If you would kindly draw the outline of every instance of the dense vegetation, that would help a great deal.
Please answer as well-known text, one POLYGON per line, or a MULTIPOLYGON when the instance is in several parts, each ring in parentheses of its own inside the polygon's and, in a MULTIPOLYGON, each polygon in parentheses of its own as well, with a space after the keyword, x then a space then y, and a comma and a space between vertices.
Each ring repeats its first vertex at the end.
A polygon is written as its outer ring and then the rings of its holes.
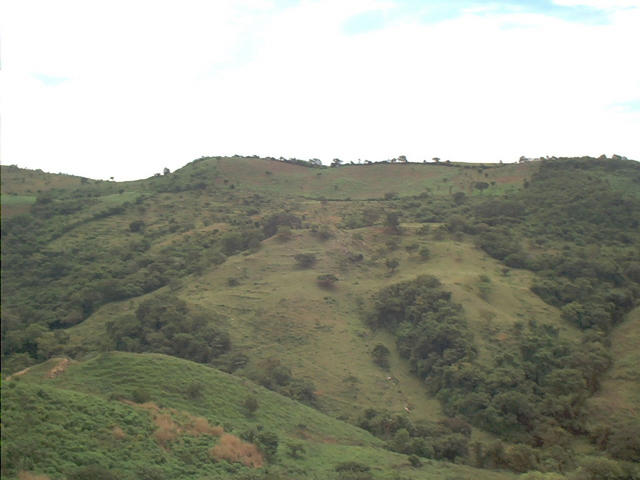
POLYGON ((183 386, 178 374, 158 383, 161 389, 123 372, 136 367, 136 355, 118 357, 111 374, 101 369, 103 385, 74 367, 53 381, 39 366, 3 384, 3 475, 32 470, 58 478, 187 478, 191 475, 270 479, 269 469, 286 479, 313 471, 332 478, 385 478, 393 462, 401 462, 406 479, 442 475, 440 461, 464 463, 498 476, 497 470, 581 479, 634 478, 634 462, 640 462, 640 424, 616 413, 608 420, 594 420, 590 399, 599 395, 613 363, 611 337, 640 301, 640 169, 635 162, 613 159, 551 159, 518 165, 406 164, 320 167, 315 161, 203 158, 176 172, 124 184, 51 176, 4 166, 2 226, 2 376, 61 355, 92 366, 98 352, 117 350, 155 359, 138 373, 154 379, 171 367, 151 354, 178 356, 220 376, 218 369, 243 377, 244 386, 230 396, 195 378, 183 386), (301 402, 367 430, 380 440, 337 422, 331 427, 346 432, 331 453, 304 419, 282 428, 267 412, 280 401, 295 411, 301 402), (207 417, 234 437, 197 435, 165 407, 207 417), (152 422, 168 414, 186 436, 170 447, 152 422), (439 401, 440 409, 407 399, 409 380, 396 378, 406 370, 420 381, 420 396, 439 401), (96 458, 85 456, 74 437, 93 430, 102 432, 92 447, 96 458), (335 370, 322 349, 342 341, 346 356, 335 370), (352 443, 387 451, 383 469, 370 468, 379 452, 355 453, 352 443), (506 308, 497 295, 517 292, 523 308, 506 308), (232 408, 201 409, 201 403, 223 395, 232 408), (453 268, 465 271, 467 258, 476 273, 443 281, 453 268), (249 459, 242 467, 225 455, 241 449, 249 459), (45 440, 56 431, 61 437, 63 456, 45 440), (145 411, 130 403, 157 402, 159 411, 145 411), (129 437, 142 440, 125 448, 116 425, 129 437), (529 313, 526 307, 538 301, 547 309, 529 313), (315 453, 322 456, 323 468, 308 463, 315 453), (250 468, 250 462, 265 462, 258 475, 250 468), (120 384, 117 375, 124 375, 132 385, 120 384))

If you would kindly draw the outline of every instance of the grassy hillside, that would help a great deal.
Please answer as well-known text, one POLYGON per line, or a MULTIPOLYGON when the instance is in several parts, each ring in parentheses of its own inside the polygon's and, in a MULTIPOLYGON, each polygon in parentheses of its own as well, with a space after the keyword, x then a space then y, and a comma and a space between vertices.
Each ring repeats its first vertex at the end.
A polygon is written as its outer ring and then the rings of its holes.
POLYGON ((512 478, 509 474, 492 472, 489 476, 481 471, 440 462, 431 462, 419 468, 411 467, 406 457, 383 449, 381 441, 367 433, 239 378, 190 362, 160 355, 109 353, 81 362, 68 363, 62 359, 51 360, 5 382, 3 389, 3 478, 15 478, 18 471, 44 474, 51 478, 106 478, 107 473, 116 478, 339 478, 334 466, 350 461, 369 466, 376 478, 392 478, 401 473, 403 478, 512 478), (245 437, 253 431, 258 437, 265 432, 275 433, 278 445, 273 459, 262 458, 260 467, 242 464, 248 452, 239 452, 239 461, 217 459, 210 451, 223 442, 222 429, 228 434, 245 437), (257 400, 258 409, 250 415, 242 404, 250 395, 257 400), (136 403, 126 399, 141 398, 147 403, 136 403), (291 446, 298 446, 293 456, 291 446))
MULTIPOLYGON (((374 474, 385 476, 393 462, 408 462, 406 455, 463 462, 490 470, 535 471, 598 478, 598 468, 624 476, 640 447, 611 433, 624 419, 624 414, 607 419, 619 404, 631 419, 639 404, 630 371, 638 301, 640 297, 639 168, 635 162, 597 159, 565 159, 507 165, 417 164, 346 165, 332 169, 272 159, 214 157, 197 160, 175 172, 134 182, 99 182, 11 169, 3 178, 2 279, 3 372, 5 376, 56 356, 74 359, 63 375, 42 383, 63 396, 71 389, 103 403, 116 416, 141 408, 117 401, 144 389, 159 406, 206 417, 211 424, 231 423, 235 432, 253 424, 240 405, 250 390, 258 401, 319 418, 307 441, 328 435, 336 440, 314 447, 338 456, 345 445, 373 449, 360 459, 386 459, 374 474), (191 376, 178 377, 179 369, 207 376, 233 394, 207 389, 212 404, 185 396, 191 376), (426 275, 440 280, 441 303, 402 296, 426 275), (233 378, 214 369, 156 354, 178 356, 233 373, 233 378), (319 412, 342 421, 329 428, 345 435, 321 430, 331 422, 319 412), (97 356, 97 352, 120 350, 137 353, 97 356), (359 424, 378 437, 353 428, 359 424), (5 214, 5 205, 22 209, 5 214)), ((256 422, 290 440, 300 437, 296 424, 274 412, 256 422)), ((42 382, 49 363, 19 377, 18 383, 42 382)), ((152 430, 152 416, 169 414, 149 408, 136 436, 152 430)), ((173 459, 163 474, 186 475, 186 463, 173 459)), ((117 464, 111 459, 100 462, 131 476, 140 466, 117 464)), ((305 470, 326 476, 335 463, 327 460, 305 470)), ((198 475, 222 475, 219 465, 201 464, 198 475)), ((293 476, 287 455, 279 455, 279 473, 293 476)), ((199 440, 202 458, 215 439, 199 440)), ((72 467, 66 463, 45 472, 62 474, 72 467)), ((401 476, 423 475, 410 469, 401 476)))

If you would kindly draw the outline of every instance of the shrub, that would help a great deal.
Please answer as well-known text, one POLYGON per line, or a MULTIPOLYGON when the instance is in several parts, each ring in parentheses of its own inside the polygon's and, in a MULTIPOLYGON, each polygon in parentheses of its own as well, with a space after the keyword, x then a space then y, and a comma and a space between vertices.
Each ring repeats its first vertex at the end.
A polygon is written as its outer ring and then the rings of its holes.
POLYGON ((389 358, 390 352, 388 348, 382 344, 378 343, 372 351, 372 355, 374 363, 385 369, 389 367, 389 358))
POLYGON ((399 266, 399 262, 397 259, 393 258, 387 258, 385 262, 386 267, 387 267, 390 272, 394 272, 397 268, 399 266))
POLYGON ((280 225, 277 230, 278 234, 277 235, 278 240, 282 242, 286 242, 292 239, 293 236, 292 232, 291 227, 290 227, 286 225, 280 225))
POLYGON ((335 466, 335 472, 368 472, 371 470, 370 467, 361 463, 353 461, 346 461, 348 462, 343 462, 335 466))
POLYGON ((257 435, 257 441, 261 451, 262 451, 268 460, 272 461, 275 459, 277 452, 279 441, 278 437, 275 433, 266 431, 268 432, 262 432, 257 435))
POLYGON ((327 240, 332 237, 333 237, 333 233, 327 225, 320 225, 322 226, 315 225, 311 225, 311 234, 317 238, 321 240, 327 240))
POLYGON ((138 404, 149 402, 151 398, 150 393, 144 389, 140 388, 138 388, 132 392, 132 394, 131 399, 136 403, 140 403, 138 404))
POLYGON ((186 390, 187 396, 192 400, 196 400, 202 398, 204 388, 203 384, 202 384, 198 382, 193 382, 191 383, 190 383, 186 390))
POLYGON ((624 478, 624 472, 618 463, 609 459, 602 457, 588 457, 580 462, 580 467, 578 475, 580 480, 615 480, 624 478))
POLYGON ((431 254, 430 250, 426 247, 422 247, 419 251, 419 254, 422 260, 428 260, 431 254))
POLYGON ((315 254, 311 253, 302 253, 294 255, 294 259, 296 260, 297 264, 300 268, 310 268, 316 263, 317 259, 315 254))
POLYGON ((288 455, 293 458, 296 459, 300 458, 306 451, 304 445, 300 443, 287 443, 288 455))
POLYGON ((335 283, 339 280, 338 279, 335 275, 331 274, 322 274, 324 275, 319 275, 317 278, 317 282, 320 287, 329 289, 334 287, 335 283))
POLYGON ((259 406, 259 404, 257 398, 253 396, 248 396, 245 400, 243 404, 243 406, 247 411, 249 415, 253 415, 257 410, 259 406))
POLYGON ((264 463, 263 457, 256 445, 242 441, 240 438, 230 434, 223 434, 220 438, 218 444, 211 449, 210 454, 215 458, 221 460, 226 460, 233 463, 241 463, 247 466, 254 467, 261 467, 264 463))
POLYGON ((67 475, 68 480, 117 480, 119 477, 109 470, 101 466, 97 465, 91 465, 93 466, 82 467, 67 475))
POLYGON ((143 221, 141 220, 135 220, 129 224, 129 228, 131 232, 137 232, 141 231, 144 227, 145 225, 143 221))

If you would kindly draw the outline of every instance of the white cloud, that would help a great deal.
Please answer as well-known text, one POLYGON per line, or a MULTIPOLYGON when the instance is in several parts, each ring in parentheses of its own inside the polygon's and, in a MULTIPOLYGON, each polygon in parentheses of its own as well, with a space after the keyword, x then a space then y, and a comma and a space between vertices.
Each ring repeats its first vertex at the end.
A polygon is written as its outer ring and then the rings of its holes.
POLYGON ((305 1, 284 10, 267 2, 133 2, 15 1, 3 12, 2 162, 104 178, 128 179, 151 175, 166 166, 174 169, 203 154, 251 154, 283 156, 378 160, 405 153, 411 161, 436 156, 463 161, 511 161, 521 156, 617 153, 640 159, 640 113, 612 107, 640 97, 640 68, 633 60, 635 45, 640 44, 639 9, 612 12, 610 25, 585 25, 533 14, 474 15, 470 13, 439 24, 393 23, 382 29, 349 37, 341 28, 348 17, 383 4, 379 2, 305 1), (69 79, 54 86, 46 86, 32 75, 37 74, 69 79))

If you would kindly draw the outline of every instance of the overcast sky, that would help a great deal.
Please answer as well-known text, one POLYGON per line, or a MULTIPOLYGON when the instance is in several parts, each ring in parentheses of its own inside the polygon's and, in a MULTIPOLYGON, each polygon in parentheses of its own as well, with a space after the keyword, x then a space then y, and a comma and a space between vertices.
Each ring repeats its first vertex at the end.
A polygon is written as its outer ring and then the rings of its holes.
POLYGON ((308 158, 378 161, 405 154, 411 162, 437 157, 454 161, 515 162, 519 156, 620 154, 640 160, 640 0, 299 0, 4 0, 0 14, 2 64, 0 153, 2 163, 98 178, 135 179, 149 176, 167 167, 173 170, 203 155, 251 155, 308 158))

